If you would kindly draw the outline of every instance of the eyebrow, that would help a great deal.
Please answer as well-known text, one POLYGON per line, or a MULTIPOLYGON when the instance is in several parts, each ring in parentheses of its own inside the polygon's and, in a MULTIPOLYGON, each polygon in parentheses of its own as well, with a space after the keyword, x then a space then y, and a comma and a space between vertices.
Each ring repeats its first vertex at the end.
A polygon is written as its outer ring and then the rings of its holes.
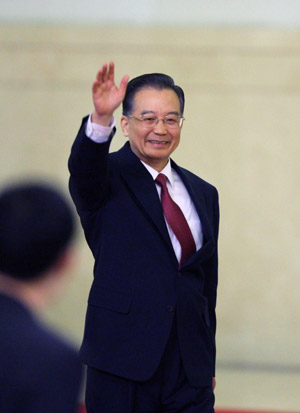
MULTIPOLYGON (((156 112, 151 110, 143 110, 140 114, 140 116, 151 113, 151 114, 155 114, 156 116, 156 112)), ((171 111, 169 112, 164 116, 166 116, 172 114, 180 116, 180 113, 177 111, 171 111)))

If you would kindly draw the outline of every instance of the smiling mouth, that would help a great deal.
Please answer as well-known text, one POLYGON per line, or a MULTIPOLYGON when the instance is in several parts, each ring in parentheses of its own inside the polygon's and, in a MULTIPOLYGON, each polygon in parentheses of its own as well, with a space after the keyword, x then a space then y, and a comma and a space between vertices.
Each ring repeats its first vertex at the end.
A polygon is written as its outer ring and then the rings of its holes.
POLYGON ((147 141, 151 143, 151 144, 166 145, 168 144, 168 141, 164 141, 152 140, 147 141))

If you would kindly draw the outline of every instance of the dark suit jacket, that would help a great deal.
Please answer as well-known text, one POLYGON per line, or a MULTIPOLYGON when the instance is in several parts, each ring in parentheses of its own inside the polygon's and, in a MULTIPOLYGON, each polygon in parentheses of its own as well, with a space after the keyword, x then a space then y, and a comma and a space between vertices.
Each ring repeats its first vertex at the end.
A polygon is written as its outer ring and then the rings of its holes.
POLYGON ((76 413, 79 394, 81 377, 81 368, 76 351, 60 338, 41 325, 21 303, 5 295, 0 294, 0 413, 76 413))
POLYGON ((85 118, 72 148, 69 164, 71 174, 70 191, 80 217, 87 241, 95 259, 94 278, 89 297, 84 338, 81 350, 82 360, 88 365, 129 379, 142 381, 151 377, 158 366, 167 342, 175 313, 183 361, 191 383, 197 386, 211 384, 215 362, 215 333, 216 323, 215 314, 217 279, 217 244, 219 219, 218 198, 216 189, 195 175, 172 162, 172 167, 178 172, 190 194, 201 219, 204 235, 204 245, 180 269, 169 237, 159 197, 152 177, 130 148, 128 141, 118 152, 108 154, 110 143, 96 144, 85 136, 85 118))

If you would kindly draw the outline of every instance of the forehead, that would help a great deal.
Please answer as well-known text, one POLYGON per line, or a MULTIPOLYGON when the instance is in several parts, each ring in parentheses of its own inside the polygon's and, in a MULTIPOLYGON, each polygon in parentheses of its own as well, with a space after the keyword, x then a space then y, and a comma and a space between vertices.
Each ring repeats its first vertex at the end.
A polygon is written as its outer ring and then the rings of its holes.
POLYGON ((160 89, 148 88, 144 88, 136 92, 134 96, 133 103, 133 111, 140 111, 147 110, 157 112, 163 112, 168 113, 172 111, 176 111, 180 114, 180 103, 179 99, 177 95, 173 90, 169 89, 160 89))

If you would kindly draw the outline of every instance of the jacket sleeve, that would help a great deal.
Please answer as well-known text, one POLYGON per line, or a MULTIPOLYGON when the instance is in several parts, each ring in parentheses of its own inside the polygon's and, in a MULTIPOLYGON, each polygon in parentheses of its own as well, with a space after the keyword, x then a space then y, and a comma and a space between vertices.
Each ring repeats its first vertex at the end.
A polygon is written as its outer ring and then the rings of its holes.
POLYGON ((108 156, 110 144, 115 133, 116 129, 114 128, 107 142, 103 143, 95 143, 85 135, 85 131, 87 116, 83 120, 77 136, 73 144, 70 155, 68 165, 70 173, 69 186, 70 193, 82 223, 88 243, 91 245, 91 237, 93 237, 93 221, 109 193, 109 178, 110 174, 108 156))

